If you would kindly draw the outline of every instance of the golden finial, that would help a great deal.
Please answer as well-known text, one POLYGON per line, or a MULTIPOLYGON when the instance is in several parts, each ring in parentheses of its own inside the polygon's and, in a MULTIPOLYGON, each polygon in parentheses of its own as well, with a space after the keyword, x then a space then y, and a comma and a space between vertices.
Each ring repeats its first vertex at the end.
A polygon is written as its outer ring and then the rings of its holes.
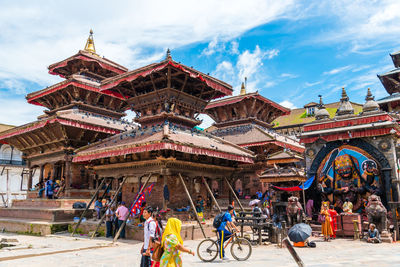
POLYGON ((244 82, 242 82, 240 93, 240 95, 246 95, 246 90, 244 82))
POLYGON ((247 77, 245 77, 245 79, 244 83, 242 82, 241 88, 240 95, 246 95, 247 80, 247 77))
POLYGON ((89 52, 93 54, 97 54, 96 53, 93 37, 93 31, 94 30, 90 29, 90 34, 87 40, 84 50, 89 52))

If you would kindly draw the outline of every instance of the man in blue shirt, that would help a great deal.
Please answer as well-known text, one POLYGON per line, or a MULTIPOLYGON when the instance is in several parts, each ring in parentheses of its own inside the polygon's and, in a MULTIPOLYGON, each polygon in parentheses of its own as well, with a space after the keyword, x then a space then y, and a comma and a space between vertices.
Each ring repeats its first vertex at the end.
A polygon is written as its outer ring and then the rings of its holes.
POLYGON ((220 252, 220 258, 224 260, 229 260, 227 259, 229 258, 225 257, 224 248, 224 242, 229 239, 232 234, 226 227, 227 226, 232 229, 234 229, 238 232, 239 230, 232 221, 232 216, 234 212, 234 207, 231 205, 229 205, 226 213, 225 213, 221 223, 217 230, 219 238, 220 252))

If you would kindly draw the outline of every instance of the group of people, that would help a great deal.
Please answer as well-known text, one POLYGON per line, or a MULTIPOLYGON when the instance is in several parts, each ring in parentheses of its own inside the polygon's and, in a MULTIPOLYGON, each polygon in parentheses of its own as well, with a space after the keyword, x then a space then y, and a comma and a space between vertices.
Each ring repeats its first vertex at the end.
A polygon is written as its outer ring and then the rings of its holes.
POLYGON ((60 179, 52 179, 48 177, 43 180, 39 181, 35 186, 35 189, 39 190, 38 191, 38 198, 42 198, 44 194, 47 199, 52 199, 56 198, 59 194, 59 193, 65 189, 65 176, 60 179))
MULTIPOLYGON (((322 229, 321 227, 322 234, 324 237, 324 241, 329 241, 336 238, 337 224, 337 218, 339 215, 335 209, 334 205, 330 205, 329 202, 323 202, 319 216, 319 220, 321 223, 322 229)), ((381 243, 381 240, 379 232, 374 223, 370 223, 368 231, 365 240, 370 243, 381 243)), ((347 198, 343 205, 343 212, 350 214, 352 213, 352 209, 353 205, 347 198)))
POLYGON ((161 216, 150 207, 146 207, 143 212, 143 216, 145 220, 144 227, 144 242, 140 251, 141 255, 141 260, 140 267, 171 267, 175 266, 178 267, 182 266, 182 260, 180 256, 180 252, 185 252, 194 256, 196 254, 189 248, 183 246, 183 241, 180 235, 182 223, 178 218, 169 218, 164 229, 161 219, 161 216), (160 261, 152 260, 152 253, 157 246, 162 246, 163 252, 159 260, 160 261))

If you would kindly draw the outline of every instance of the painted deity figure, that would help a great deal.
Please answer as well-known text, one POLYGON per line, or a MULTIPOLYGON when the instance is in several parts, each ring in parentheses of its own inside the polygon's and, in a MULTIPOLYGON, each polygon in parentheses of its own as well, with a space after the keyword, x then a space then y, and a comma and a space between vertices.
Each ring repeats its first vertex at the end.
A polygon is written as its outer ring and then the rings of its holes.
POLYGON ((373 194, 377 195, 381 195, 381 190, 379 184, 379 176, 378 178, 379 172, 377 166, 377 165, 374 161, 370 160, 367 160, 362 163, 362 168, 364 172, 362 176, 363 181, 362 181, 365 191, 368 195, 373 194))
POLYGON ((339 197, 342 201, 347 198, 354 205, 353 210, 357 210, 361 205, 361 199, 358 195, 364 191, 362 184, 361 177, 358 166, 358 160, 347 154, 339 156, 334 160, 334 165, 335 185, 334 194, 339 197))
POLYGON ((293 226, 294 224, 301 223, 304 216, 304 212, 302 207, 297 197, 293 196, 292 196, 288 198, 288 204, 286 210, 287 215, 288 219, 288 224, 289 226, 293 226))

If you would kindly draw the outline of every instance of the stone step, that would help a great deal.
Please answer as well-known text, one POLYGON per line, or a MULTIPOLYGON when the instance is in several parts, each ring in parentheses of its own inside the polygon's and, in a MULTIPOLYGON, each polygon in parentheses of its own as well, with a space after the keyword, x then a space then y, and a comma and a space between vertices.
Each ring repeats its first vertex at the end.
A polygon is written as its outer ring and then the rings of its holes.
POLYGON ((68 230, 69 222, 50 222, 31 220, 22 219, 4 218, 0 218, 0 231, 11 232, 15 232, 20 234, 37 235, 47 235, 59 232, 68 230))
MULTIPOLYGON (((74 217, 79 217, 85 209, 69 209, 55 208, 51 209, 47 208, 20 207, 12 208, 0 208, 0 218, 24 219, 29 220, 38 220, 50 222, 72 221, 74 217)), ((91 218, 93 215, 93 210, 89 210, 84 217, 91 218)))
POLYGON ((12 207, 23 207, 44 208, 63 208, 72 209, 72 205, 76 202, 84 202, 88 204, 90 201, 90 199, 45 199, 36 198, 32 199, 28 199, 14 200, 12 204, 12 207))

